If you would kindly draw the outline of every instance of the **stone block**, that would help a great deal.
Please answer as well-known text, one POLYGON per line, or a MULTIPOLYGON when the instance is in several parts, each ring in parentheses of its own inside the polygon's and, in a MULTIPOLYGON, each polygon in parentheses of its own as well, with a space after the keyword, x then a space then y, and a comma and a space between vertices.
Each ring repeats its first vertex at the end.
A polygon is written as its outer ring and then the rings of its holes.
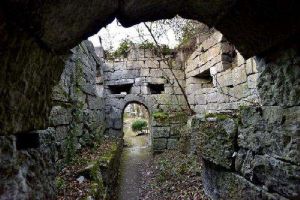
POLYGON ((228 103, 219 103, 218 108, 218 110, 236 110, 240 107, 239 106, 237 102, 232 102, 228 103))
POLYGON ((135 78, 135 82, 134 85, 137 86, 141 86, 146 82, 146 78, 144 77, 137 77, 139 78, 135 78))
POLYGON ((243 84, 238 85, 232 88, 230 88, 230 92, 229 94, 233 97, 233 101, 236 101, 241 99, 242 98, 246 97, 250 95, 250 92, 248 88, 248 84, 247 83, 243 83, 243 84))
POLYGON ((243 83, 247 82, 247 76, 246 71, 244 66, 240 66, 242 67, 237 67, 232 70, 232 74, 233 84, 235 86, 240 84, 243 83))
POLYGON ((244 176, 248 178, 252 181, 256 182, 264 186, 265 189, 275 192, 289 199, 294 199, 300 195, 300 179, 298 178, 299 174, 300 166, 281 160, 275 158, 268 155, 256 155, 248 151, 246 155, 240 170, 244 176))
POLYGON ((251 58, 247 60, 246 59, 246 63, 245 66, 247 75, 253 74, 254 73, 253 66, 253 59, 251 58))
POLYGON ((139 86, 134 86, 133 88, 132 86, 130 93, 133 94, 141 94, 141 87, 139 86))
POLYGON ((67 102, 69 101, 69 96, 68 98, 69 93, 69 89, 68 86, 61 83, 60 84, 54 87, 53 86, 51 97, 51 99, 56 101, 67 102))
POLYGON ((162 70, 160 69, 150 69, 150 73, 151 77, 157 77, 158 78, 163 76, 162 70))
POLYGON ((233 157, 232 157, 235 150, 234 144, 235 142, 235 138, 237 134, 237 124, 236 120, 226 116, 226 118, 219 121, 217 116, 217 122, 210 122, 208 121, 201 124, 199 129, 198 142, 199 150, 203 158, 217 165, 230 169, 232 166, 233 157))
POLYGON ((253 75, 249 75, 247 78, 248 88, 252 89, 257 88, 257 84, 258 74, 251 74, 253 75))
POLYGON ((219 73, 215 79, 217 80, 213 81, 217 83, 215 84, 213 84, 217 87, 222 87, 234 85, 233 84, 232 70, 226 70, 225 72, 221 73, 219 73))
POLYGON ((162 138, 166 137, 165 138, 170 136, 170 127, 152 127, 152 132, 153 138, 162 138))
POLYGON ((196 105, 194 111, 199 114, 201 113, 205 113, 207 109, 206 110, 206 105, 196 105))
POLYGON ((150 93, 149 89, 146 85, 142 85, 141 88, 141 94, 145 95, 149 95, 150 93))
POLYGON ((260 187, 252 183, 243 177, 237 174, 230 172, 220 170, 205 162, 203 176, 203 181, 204 189, 207 195, 212 199, 224 199, 238 200, 245 199, 250 200, 254 199, 277 200, 286 200, 288 199, 271 191, 269 192, 265 190, 265 188, 260 187))
POLYGON ((222 36, 223 38, 222 34, 218 33, 220 32, 216 32, 212 35, 206 40, 201 44, 201 47, 205 50, 209 49, 210 48, 216 44, 222 41, 222 36))
POLYGON ((299 148, 300 144, 299 139, 299 127, 300 125, 298 117, 300 112, 298 107, 288 109, 284 109, 279 106, 269 106, 267 107, 258 108, 254 107, 243 107, 240 112, 241 114, 241 123, 239 127, 238 142, 239 146, 257 153, 263 152, 273 157, 293 163, 300 163, 300 157, 299 148))
POLYGON ((165 89, 165 93, 170 94, 175 94, 174 87, 170 86, 166 86, 165 89))
POLYGON ((196 103, 195 99, 195 95, 191 94, 187 96, 188 98, 189 104, 191 105, 195 105, 196 103))
POLYGON ((153 143, 152 147, 154 152, 157 151, 161 151, 166 149, 167 147, 167 139, 165 138, 155 138, 153 139, 153 143))
POLYGON ((206 99, 208 103, 214 103, 218 102, 218 94, 216 91, 215 93, 211 93, 206 95, 206 99))
POLYGON ((85 84, 80 86, 82 91, 87 94, 89 95, 96 96, 96 85, 89 84, 85 84))
MULTIPOLYGON (((181 70, 172 70, 174 75, 175 75, 176 79, 181 80, 183 80, 185 77, 185 75, 183 71, 181 70)), ((173 79, 173 75, 170 76, 168 77, 173 79)))
POLYGON ((50 124, 53 126, 64 125, 68 125, 72 121, 72 117, 71 110, 63 107, 61 106, 53 106, 50 115, 50 124))
POLYGON ((184 128, 183 124, 171 124, 170 127, 170 137, 179 138, 181 134, 181 132, 184 128))
POLYGON ((235 62, 236 67, 239 67, 245 64, 246 61, 245 60, 241 54, 237 51, 236 60, 236 64, 235 62))
POLYGON ((167 149, 172 150, 174 150, 178 148, 178 140, 176 139, 168 139, 167 142, 167 149))
POLYGON ((206 111, 209 112, 214 112, 218 110, 218 103, 210 103, 206 105, 206 111))
POLYGON ((142 68, 140 74, 142 76, 146 77, 150 76, 150 69, 144 68, 142 68))
POLYGON ((203 105, 207 104, 208 95, 195 95, 195 104, 198 105, 203 105))
POLYGON ((67 136, 69 132, 69 127, 67 126, 57 126, 55 129, 55 138, 57 141, 61 141, 65 139, 67 136))
POLYGON ((87 98, 88 108, 92 110, 99 110, 103 109, 104 105, 105 105, 104 103, 104 99, 100 97, 96 97, 88 96, 87 98))
POLYGON ((147 77, 147 82, 153 84, 165 84, 166 80, 165 78, 153 77, 149 77, 148 79, 147 77))

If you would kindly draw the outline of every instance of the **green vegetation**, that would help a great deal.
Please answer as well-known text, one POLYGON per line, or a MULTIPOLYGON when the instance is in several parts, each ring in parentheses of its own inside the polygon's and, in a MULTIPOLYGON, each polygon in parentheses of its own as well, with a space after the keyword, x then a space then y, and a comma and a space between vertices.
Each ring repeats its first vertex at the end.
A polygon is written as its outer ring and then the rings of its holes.
POLYGON ((62 178, 58 176, 57 178, 56 176, 55 182, 56 188, 59 190, 63 190, 65 188, 66 184, 63 178, 62 178))
POLYGON ((123 40, 117 50, 114 52, 113 53, 114 58, 126 57, 125 58, 128 56, 128 52, 130 48, 133 44, 133 42, 127 39, 126 39, 124 40, 123 40))
POLYGON ((202 188, 197 186, 202 185, 201 171, 202 173, 202 164, 200 160, 194 155, 187 155, 182 153, 178 151, 165 151, 164 153, 156 155, 153 162, 148 165, 147 172, 151 175, 144 177, 145 183, 145 190, 142 190, 142 199, 197 199, 206 200, 204 192, 202 188))
POLYGON ((162 55, 169 55, 173 52, 172 51, 169 47, 170 46, 164 45, 161 46, 162 55))
POLYGON ((188 45, 192 40, 196 40, 195 39, 199 33, 202 33, 206 31, 209 32, 209 28, 207 26, 207 28, 201 24, 197 22, 190 20, 191 21, 187 21, 181 29, 181 33, 180 44, 181 46, 188 45))
POLYGON ((147 49, 155 49, 155 47, 154 43, 150 42, 147 40, 143 42, 141 42, 143 43, 139 45, 140 48, 147 49))
POLYGON ((117 168, 114 163, 120 153, 119 145, 119 141, 111 139, 104 139, 101 144, 95 143, 94 148, 86 147, 82 149, 77 153, 69 164, 65 166, 65 170, 60 171, 58 175, 55 180, 56 186, 58 190, 58 199, 68 198, 69 199, 75 195, 84 197, 90 196, 94 199, 107 199, 107 188, 113 185, 105 185, 106 178, 102 176, 102 172, 107 173, 107 170, 111 170, 115 172, 117 168), (85 176, 84 184, 79 184, 76 179, 80 176, 85 176), (83 194, 79 193, 80 190, 83 194))
POLYGON ((168 119, 169 117, 168 113, 162 111, 158 111, 156 112, 155 112, 152 114, 155 120, 163 121, 168 119))
POLYGON ((221 121, 224 120, 228 119, 230 116, 228 114, 216 113, 206 113, 205 116, 205 118, 216 118, 221 121))
POLYGON ((147 129, 147 121, 143 120, 137 120, 133 122, 131 127, 134 132, 141 131, 145 129, 146 127, 147 129))

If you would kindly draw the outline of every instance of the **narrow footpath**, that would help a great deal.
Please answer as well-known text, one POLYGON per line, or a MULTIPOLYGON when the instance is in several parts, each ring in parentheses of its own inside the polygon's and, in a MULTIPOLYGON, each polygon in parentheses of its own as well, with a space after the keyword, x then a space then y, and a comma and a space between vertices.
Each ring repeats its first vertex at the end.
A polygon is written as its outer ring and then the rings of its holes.
POLYGON ((139 196, 140 192, 140 187, 142 183, 142 177, 141 170, 145 167, 147 162, 151 159, 151 156, 148 136, 136 136, 136 134, 131 131, 131 120, 125 121, 124 130, 125 135, 124 138, 126 146, 124 147, 123 152, 121 158, 120 168, 119 187, 118 200, 137 200, 141 198, 139 196))

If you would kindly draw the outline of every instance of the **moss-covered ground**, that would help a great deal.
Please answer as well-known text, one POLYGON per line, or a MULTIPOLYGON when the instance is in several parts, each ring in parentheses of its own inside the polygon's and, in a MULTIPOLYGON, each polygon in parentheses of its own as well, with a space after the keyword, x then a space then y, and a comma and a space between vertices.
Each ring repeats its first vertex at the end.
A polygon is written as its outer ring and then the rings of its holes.
POLYGON ((117 141, 110 139, 105 139, 99 144, 95 144, 93 148, 89 147, 85 148, 78 152, 71 162, 65 167, 61 170, 56 178, 56 184, 58 197, 57 198, 58 200, 77 199, 88 199, 89 196, 93 199, 104 199, 105 194, 105 190, 100 172, 98 167, 100 162, 105 165, 105 162, 109 162, 110 159, 112 159, 112 154, 116 153, 117 145, 117 141), (90 170, 90 175, 95 177, 85 177, 82 183, 77 180, 85 169, 86 168, 91 165, 95 166, 90 170), (93 170, 96 166, 98 169, 97 171, 93 170), (92 172, 95 171, 95 173, 92 172))
POLYGON ((154 200, 158 199, 163 200, 175 199, 186 200, 208 200, 209 198, 205 196, 202 185, 201 176, 202 166, 200 161, 194 156, 189 156, 178 151, 165 151, 164 153, 156 155, 153 159, 148 162, 145 167, 142 171, 142 177, 143 181, 141 185, 141 190, 140 199, 145 199, 154 200))

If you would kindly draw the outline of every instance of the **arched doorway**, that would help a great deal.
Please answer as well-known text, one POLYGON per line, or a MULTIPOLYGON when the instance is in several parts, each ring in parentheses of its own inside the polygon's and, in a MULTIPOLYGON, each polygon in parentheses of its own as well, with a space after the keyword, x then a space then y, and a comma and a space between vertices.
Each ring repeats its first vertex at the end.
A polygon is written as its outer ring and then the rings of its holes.
POLYGON ((123 123, 123 135, 124 141, 126 146, 131 147, 147 147, 151 145, 150 128, 150 116, 147 107, 142 104, 137 102, 132 102, 134 103, 128 103, 125 107, 123 111, 122 117, 123 123))
POLYGON ((122 153, 119 171, 119 186, 118 199, 122 200, 131 199, 136 199, 139 195, 139 187, 141 180, 141 173, 140 169, 146 167, 146 163, 149 159, 151 155, 150 150, 151 140, 150 127, 151 125, 149 112, 146 106, 138 102, 132 102, 127 104, 123 110, 122 119, 123 117, 123 128, 124 148, 122 153))

